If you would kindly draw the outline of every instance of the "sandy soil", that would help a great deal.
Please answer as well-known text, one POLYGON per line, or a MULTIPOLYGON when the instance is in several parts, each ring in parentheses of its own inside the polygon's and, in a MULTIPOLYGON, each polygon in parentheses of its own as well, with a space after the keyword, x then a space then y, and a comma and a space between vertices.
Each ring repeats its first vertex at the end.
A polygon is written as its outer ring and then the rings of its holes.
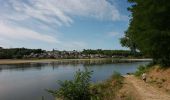
MULTIPOLYGON (((161 91, 160 91, 156 88, 152 86, 148 83, 146 83, 132 75, 128 75, 126 76, 125 77, 126 81, 134 86, 134 91, 135 91, 137 92, 140 99, 143 100, 170 100, 170 95, 165 92, 161 91)), ((136 98, 135 100, 137 100, 136 98)))

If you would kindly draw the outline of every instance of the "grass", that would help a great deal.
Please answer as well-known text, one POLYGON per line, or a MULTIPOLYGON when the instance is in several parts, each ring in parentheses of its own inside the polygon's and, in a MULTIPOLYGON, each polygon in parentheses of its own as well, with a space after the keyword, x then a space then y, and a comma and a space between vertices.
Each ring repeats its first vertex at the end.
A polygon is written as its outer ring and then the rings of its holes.
POLYGON ((108 80, 101 83, 99 83, 91 85, 91 89, 93 94, 95 94, 96 98, 96 100, 114 100, 112 99, 116 98, 116 93, 122 88, 123 84, 123 78, 120 73, 114 72, 110 79, 108 79, 108 80))
POLYGON ((138 67, 138 69, 134 74, 135 76, 140 77, 143 73, 147 73, 149 71, 150 67, 149 65, 142 65, 138 67))

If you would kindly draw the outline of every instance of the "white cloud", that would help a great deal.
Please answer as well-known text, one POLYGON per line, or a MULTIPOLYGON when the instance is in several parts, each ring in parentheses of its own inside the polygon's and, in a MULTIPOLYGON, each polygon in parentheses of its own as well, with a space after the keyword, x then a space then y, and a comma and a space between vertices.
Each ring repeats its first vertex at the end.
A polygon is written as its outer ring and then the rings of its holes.
POLYGON ((50 43, 58 43, 59 41, 55 38, 51 36, 42 34, 34 31, 32 30, 26 29, 21 27, 17 27, 10 25, 12 26, 5 24, 7 23, 0 22, 0 35, 1 39, 2 37, 10 39, 23 40, 30 39, 42 41, 50 43))
MULTIPOLYGON (((14 46, 14 45, 16 42, 21 40, 22 41, 31 41, 33 40, 42 42, 46 42, 52 44, 55 48, 55 45, 57 45, 61 48, 57 48, 63 50, 65 49, 70 50, 75 50, 73 49, 80 50, 86 47, 87 44, 85 42, 79 41, 60 41, 55 38, 55 37, 48 35, 46 35, 36 32, 35 31, 20 27, 15 27, 15 26, 8 23, 0 22, 0 47, 3 47, 8 48, 14 46)), ((38 45, 37 48, 39 48, 38 45)), ((23 46, 26 47, 28 46, 23 46)), ((48 49, 47 47, 46 49, 48 49)))
MULTIPOLYGON (((105 0, 57 0, 56 3, 56 4, 59 9, 67 14, 72 15, 82 16, 98 18, 98 19, 113 20, 120 20, 120 16, 121 16, 117 8, 113 5, 112 5, 105 0)), ((55 0, 50 0, 53 1, 55 0)))
MULTIPOLYGON (((63 42, 50 35, 49 35, 48 31, 46 34, 40 32, 40 30, 36 30, 36 28, 25 27, 30 25, 26 22, 31 22, 33 26, 38 27, 38 29, 47 30, 52 30, 57 27, 62 26, 68 26, 75 22, 74 21, 73 17, 75 16, 84 17, 94 18, 100 20, 108 20, 112 21, 123 20, 124 16, 120 14, 119 10, 116 7, 105 0, 0 0, 0 37, 4 39, 21 40, 36 40, 45 42, 50 43, 56 43, 60 45, 63 45, 64 48, 82 48, 86 46, 86 43, 82 42, 79 42, 71 41, 68 43, 63 42), (39 21, 43 23, 37 25, 35 21, 39 21), (22 26, 24 22, 26 26, 22 26)), ((53 34, 55 33, 50 33, 53 34)))
POLYGON ((1 10, 1 13, 3 13, 3 18, 8 18, 12 20, 22 20, 35 19, 40 20, 47 23, 53 23, 60 26, 64 24, 64 25, 68 25, 72 23, 73 23, 72 15, 73 16, 79 16, 96 18, 102 20, 110 20, 114 21, 116 20, 120 20, 125 16, 122 16, 116 7, 105 0, 25 0, 27 1, 19 0, 5 0, 9 2, 6 2, 4 3, 3 8, 8 10, 2 12, 1 10))

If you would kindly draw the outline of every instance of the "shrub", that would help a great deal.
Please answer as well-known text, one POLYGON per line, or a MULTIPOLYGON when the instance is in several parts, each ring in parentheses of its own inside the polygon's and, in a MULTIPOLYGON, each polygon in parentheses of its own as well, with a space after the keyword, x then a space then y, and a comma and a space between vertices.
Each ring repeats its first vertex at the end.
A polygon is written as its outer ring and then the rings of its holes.
POLYGON ((114 72, 111 78, 111 80, 115 80, 117 84, 122 84, 123 78, 120 73, 116 72, 114 72))
POLYGON ((85 70, 87 71, 77 71, 74 77, 74 80, 59 81, 59 85, 62 86, 57 90, 46 90, 51 93, 52 93, 52 95, 58 99, 65 100, 113 100, 111 99, 115 98, 117 92, 122 86, 122 84, 123 78, 120 73, 114 72, 114 73, 111 78, 106 81, 105 81, 101 83, 90 84, 90 80, 92 72, 93 71, 89 71, 85 70))
POLYGON ((72 80, 68 80, 61 82, 63 81, 59 81, 59 85, 62 86, 57 90, 48 90, 48 92, 52 93, 55 97, 65 100, 90 100, 91 96, 90 89, 89 91, 90 84, 90 80, 92 72, 90 71, 85 70, 87 71, 82 72, 84 71, 77 71, 74 77, 74 80, 70 81, 72 80))
POLYGON ((138 67, 138 69, 134 74, 134 75, 139 77, 140 76, 144 73, 146 73, 147 72, 149 67, 148 66, 144 66, 142 65, 138 67))

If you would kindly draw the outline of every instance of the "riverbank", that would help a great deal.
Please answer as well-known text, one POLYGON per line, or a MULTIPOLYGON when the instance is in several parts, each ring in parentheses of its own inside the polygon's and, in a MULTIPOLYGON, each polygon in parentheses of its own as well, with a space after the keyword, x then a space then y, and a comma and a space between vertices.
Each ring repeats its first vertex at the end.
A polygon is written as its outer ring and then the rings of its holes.
POLYGON ((121 59, 115 58, 117 59, 113 58, 97 58, 99 59, 95 58, 97 59, 1 59, 0 61, 0 65, 5 64, 15 64, 30 63, 41 63, 48 62, 46 63, 50 62, 65 61, 78 61, 76 60, 81 61, 96 60, 109 60, 107 59, 111 60, 126 61, 132 62, 135 61, 141 62, 139 61, 143 62, 141 61, 152 61, 152 59, 121 59))
MULTIPOLYGON (((170 68, 166 67, 167 68, 160 67, 159 65, 155 65, 153 66, 146 66, 144 69, 144 66, 138 69, 138 71, 133 75, 125 75, 124 78, 124 82, 123 86, 119 92, 120 96, 120 97, 124 98, 125 97, 131 98, 131 100, 170 100, 170 76, 169 78, 170 72, 170 68), (143 73, 147 73, 146 83, 141 78, 141 74, 143 73)), ((120 99, 123 100, 125 99, 120 99)))
POLYGON ((148 74, 147 77, 147 83, 151 84, 152 85, 156 88, 160 90, 158 91, 163 91, 168 93, 170 96, 170 68, 166 67, 168 68, 163 68, 158 65, 154 65, 156 66, 151 67, 147 73, 148 74))
MULTIPOLYGON (((155 87, 151 84, 149 83, 151 82, 146 82, 146 83, 140 79, 136 77, 133 75, 127 75, 124 80, 125 80, 124 84, 122 88, 119 92, 121 91, 121 93, 120 93, 122 98, 124 97, 128 97, 131 100, 170 100, 170 96, 167 92, 159 90, 159 89, 155 87)), ((124 99, 120 99, 123 100, 124 100, 124 99)))

